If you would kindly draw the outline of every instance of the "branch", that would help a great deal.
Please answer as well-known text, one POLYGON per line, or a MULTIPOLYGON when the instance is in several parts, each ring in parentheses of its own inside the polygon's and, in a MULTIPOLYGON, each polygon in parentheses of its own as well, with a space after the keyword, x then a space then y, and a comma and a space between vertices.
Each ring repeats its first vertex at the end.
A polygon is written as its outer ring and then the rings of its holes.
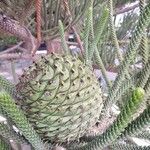
POLYGON ((12 47, 7 49, 2 52, 0 52, 0 56, 2 54, 8 53, 14 50, 15 50, 20 47, 23 43, 24 42, 19 42, 17 45, 13 46, 12 47))
POLYGON ((32 55, 34 56, 36 52, 38 47, 40 46, 42 40, 41 29, 42 24, 41 20, 42 22, 41 13, 42 1, 41 0, 37 0, 35 1, 36 15, 36 28, 37 36, 36 34, 37 38, 37 44, 36 49, 35 47, 32 51, 32 55))
POLYGON ((116 9, 116 12, 115 10, 114 15, 118 15, 132 10, 140 6, 138 5, 140 4, 134 4, 134 5, 126 7, 122 9, 122 7, 118 9, 116 9))
POLYGON ((5 32, 9 33, 15 36, 20 38, 21 39, 27 41, 25 40, 29 40, 29 34, 25 27, 20 25, 18 21, 12 19, 3 14, 0 14, 0 29, 5 32))
POLYGON ((25 42, 25 46, 26 46, 28 50, 32 51, 36 49, 37 47, 37 43, 36 39, 32 34, 28 28, 20 24, 18 21, 14 20, 7 16, 2 13, 0 15, 0 30, 15 36, 16 37, 17 37, 25 42))
POLYGON ((19 54, 15 53, 13 54, 4 54, 0 55, 0 60, 4 60, 13 59, 22 59, 20 58, 24 59, 28 59, 30 60, 34 59, 31 55, 27 54, 23 54, 21 53, 19 54))

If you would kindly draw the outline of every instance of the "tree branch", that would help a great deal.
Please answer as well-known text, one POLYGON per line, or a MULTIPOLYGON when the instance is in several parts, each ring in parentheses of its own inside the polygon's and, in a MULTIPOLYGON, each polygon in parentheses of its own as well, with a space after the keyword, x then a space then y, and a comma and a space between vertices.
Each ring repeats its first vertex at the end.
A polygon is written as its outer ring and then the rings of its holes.
POLYGON ((37 47, 37 42, 35 38, 32 34, 28 28, 22 25, 18 22, 15 20, 14 20, 7 16, 2 13, 0 13, 0 30, 4 31, 6 33, 10 33, 10 34, 15 36, 16 37, 17 37, 25 42, 25 46, 26 46, 28 50, 32 51, 36 49, 37 47))
POLYGON ((18 44, 11 47, 1 52, 0 51, 0 55, 7 53, 8 53, 15 50, 20 47, 23 43, 24 42, 19 42, 18 44))
POLYGON ((134 5, 126 7, 122 9, 122 7, 117 9, 116 10, 114 13, 114 15, 118 15, 132 10, 140 6, 138 5, 140 4, 134 4, 134 5))
POLYGON ((33 60, 34 59, 31 55, 27 54, 19 53, 21 54, 14 53, 16 54, 4 54, 0 55, 0 60, 4 60, 15 59, 26 59, 33 60))

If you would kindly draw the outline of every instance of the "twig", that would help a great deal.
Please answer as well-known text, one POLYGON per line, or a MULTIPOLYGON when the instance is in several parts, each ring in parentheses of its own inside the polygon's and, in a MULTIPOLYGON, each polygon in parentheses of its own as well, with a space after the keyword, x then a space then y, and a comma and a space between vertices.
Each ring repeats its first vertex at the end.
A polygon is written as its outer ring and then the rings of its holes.
POLYGON ((20 58, 24 59, 28 59, 31 60, 35 58, 28 54, 21 54, 23 53, 18 54, 14 53, 16 54, 4 54, 0 55, 0 60, 14 59, 22 59, 20 58))
POLYGON ((18 45, 12 46, 12 47, 7 49, 2 52, 0 52, 0 55, 3 54, 13 51, 20 47, 23 43, 22 41, 17 44, 18 45))
POLYGON ((24 52, 28 52, 29 51, 25 48, 19 46, 18 49, 24 52))

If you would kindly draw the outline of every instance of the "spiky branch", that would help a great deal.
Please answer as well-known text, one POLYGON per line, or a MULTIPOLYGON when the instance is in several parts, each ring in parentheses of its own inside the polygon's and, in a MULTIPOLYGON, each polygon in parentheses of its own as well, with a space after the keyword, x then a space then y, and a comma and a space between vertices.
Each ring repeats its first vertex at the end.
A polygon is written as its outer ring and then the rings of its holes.
POLYGON ((19 129, 23 134, 28 141, 30 141, 30 142, 35 149, 38 150, 46 150, 46 148, 37 134, 31 126, 21 110, 18 109, 16 105, 13 101, 11 97, 5 92, 0 92, 0 103, 2 108, 6 111, 9 116, 13 121, 19 129))
POLYGON ((125 131, 122 133, 121 137, 134 136, 138 135, 140 133, 144 130, 145 130, 146 126, 147 128, 150 123, 150 106, 147 106, 147 107, 141 115, 140 113, 140 116, 129 124, 125 131))
POLYGON ((141 16, 140 17, 139 21, 134 33, 133 34, 132 38, 128 47, 128 49, 125 55, 123 62, 121 63, 118 75, 114 83, 112 88, 109 92, 109 95, 105 103, 105 107, 104 107, 107 112, 109 107, 110 109, 111 107, 111 105, 116 102, 115 97, 116 94, 120 87, 122 83, 125 79, 125 74, 129 68, 130 65, 134 59, 136 54, 136 51, 139 45, 143 34, 150 21, 150 2, 145 8, 141 16))
POLYGON ((118 143, 114 144, 108 147, 112 150, 149 150, 150 148, 150 146, 140 146, 133 144, 134 145, 126 144, 125 144, 118 143))

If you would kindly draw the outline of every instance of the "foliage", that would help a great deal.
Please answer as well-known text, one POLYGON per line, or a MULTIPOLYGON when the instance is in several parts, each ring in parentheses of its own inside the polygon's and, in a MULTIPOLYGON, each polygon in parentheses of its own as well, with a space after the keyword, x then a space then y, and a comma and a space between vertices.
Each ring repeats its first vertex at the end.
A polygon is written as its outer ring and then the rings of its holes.
MULTIPOLYGON (((89 6, 89 4, 91 0, 88 1, 84 0, 85 1, 71 0, 67 2, 69 2, 67 8, 68 6, 71 11, 72 16, 72 20, 70 23, 70 16, 66 13, 66 9, 63 3, 65 2, 58 0, 52 0, 48 1, 44 0, 43 2, 42 9, 42 16, 44 16, 41 21, 42 23, 42 33, 44 37, 44 39, 49 39, 57 37, 59 32, 58 25, 58 21, 62 19, 66 29, 67 26, 68 27, 69 24, 74 24, 84 15, 85 11, 89 6)), ((22 24, 26 25, 32 32, 35 36, 36 31, 36 27, 35 20, 36 13, 34 7, 34 0, 3 0, 5 1, 0 1, 0 10, 5 13, 12 18, 13 18, 22 24)))

